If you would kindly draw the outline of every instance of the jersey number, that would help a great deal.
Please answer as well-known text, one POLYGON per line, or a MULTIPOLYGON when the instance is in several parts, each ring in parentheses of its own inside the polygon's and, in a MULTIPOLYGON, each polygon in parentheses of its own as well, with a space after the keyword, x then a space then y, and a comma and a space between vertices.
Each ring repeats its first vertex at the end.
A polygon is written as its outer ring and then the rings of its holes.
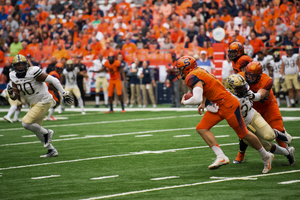
POLYGON ((35 93, 35 91, 30 82, 27 82, 23 84, 16 84, 17 87, 19 91, 21 91, 24 95, 29 94, 27 95, 31 95, 35 93), (22 87, 23 85, 23 89, 22 87))
POLYGON ((246 118, 248 114, 249 109, 247 104, 245 104, 241 107, 241 111, 245 113, 243 116, 243 118, 246 118))
POLYGON ((114 71, 113 68, 109 68, 109 71, 110 75, 114 75, 114 71))

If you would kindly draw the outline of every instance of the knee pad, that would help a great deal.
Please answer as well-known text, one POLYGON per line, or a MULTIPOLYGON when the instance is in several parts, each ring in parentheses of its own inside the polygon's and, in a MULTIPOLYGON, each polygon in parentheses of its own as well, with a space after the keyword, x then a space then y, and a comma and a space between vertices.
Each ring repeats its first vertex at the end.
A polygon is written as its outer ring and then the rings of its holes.
POLYGON ((23 122, 22 121, 22 125, 25 129, 29 130, 30 126, 30 124, 23 122))

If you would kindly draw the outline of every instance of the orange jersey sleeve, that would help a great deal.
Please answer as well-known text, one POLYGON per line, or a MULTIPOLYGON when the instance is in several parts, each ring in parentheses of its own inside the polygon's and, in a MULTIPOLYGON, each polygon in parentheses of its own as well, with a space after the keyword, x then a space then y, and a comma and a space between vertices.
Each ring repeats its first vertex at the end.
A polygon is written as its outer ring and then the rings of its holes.
POLYGON ((250 62, 252 62, 251 56, 250 58, 248 55, 243 55, 235 62, 232 61, 234 72, 237 73, 241 72, 241 68, 243 68, 247 66, 250 62))
POLYGON ((58 79, 59 80, 61 76, 55 71, 52 71, 48 74, 58 79))
POLYGON ((232 95, 227 91, 223 85, 215 76, 204 69, 200 68, 198 68, 189 73, 185 80, 188 87, 192 89, 197 82, 202 81, 203 83, 203 96, 207 98, 209 100, 215 103, 219 103, 225 99, 227 97, 232 95))
POLYGON ((120 61, 119 60, 115 60, 113 64, 110 64, 108 60, 107 60, 104 65, 109 73, 110 74, 110 78, 113 80, 119 79, 121 80, 120 70, 119 69, 121 65, 120 61))

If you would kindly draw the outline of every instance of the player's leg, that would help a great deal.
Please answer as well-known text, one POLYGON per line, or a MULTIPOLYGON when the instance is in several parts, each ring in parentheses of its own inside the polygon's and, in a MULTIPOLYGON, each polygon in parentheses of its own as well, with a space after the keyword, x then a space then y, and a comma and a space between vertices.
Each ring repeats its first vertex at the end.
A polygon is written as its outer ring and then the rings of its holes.
POLYGON ((274 91, 278 106, 279 108, 280 106, 280 85, 279 78, 274 78, 274 82, 273 83, 274 87, 274 91))
POLYGON ((223 120, 223 118, 218 115, 218 113, 205 112, 204 116, 200 122, 196 127, 197 132, 198 132, 209 147, 213 150, 216 155, 216 159, 208 168, 211 170, 217 169, 222 166, 225 165, 229 164, 229 160, 227 156, 224 153, 218 144, 216 139, 212 132, 210 130, 213 126, 223 120))
POLYGON ((19 118, 18 117, 20 113, 22 106, 22 104, 19 100, 18 102, 18 106, 14 114, 13 122, 19 122, 19 118))
POLYGON ((178 79, 173 82, 172 80, 173 84, 173 90, 176 90, 174 91, 175 97, 176 107, 180 107, 181 105, 180 98, 180 94, 178 89, 180 81, 178 79))
POLYGON ((140 84, 137 84, 135 85, 136 89, 135 87, 136 91, 137 99, 138 107, 142 107, 141 93, 141 89, 140 84))
POLYGON ((105 112, 106 113, 111 113, 115 112, 113 110, 113 102, 114 88, 115 88, 114 83, 111 79, 108 86, 108 94, 109 100, 110 110, 105 112))
MULTIPOLYGON (((300 98, 300 82, 298 80, 298 74, 294 74, 296 75, 293 75, 293 85, 296 91, 296 93, 297 93, 299 98, 300 98)), ((297 95, 295 94, 294 94, 295 97, 297 95)))
POLYGON ((153 91, 153 85, 151 84, 149 84, 149 88, 147 89, 148 91, 149 96, 152 104, 154 108, 155 106, 156 108, 156 104, 155 97, 153 91))
POLYGON ((95 97, 95 103, 96 103, 95 107, 98 108, 99 106, 100 99, 100 95, 99 92, 100 94, 101 82, 100 77, 97 77, 95 83, 95 94, 96 92, 95 97))
POLYGON ((135 84, 130 84, 131 94, 130 107, 133 107, 135 104, 135 94, 136 96, 135 84))
POLYGON ((286 84, 288 91, 290 100, 292 107, 295 107, 295 95, 293 89, 293 75, 285 75, 286 78, 285 79, 286 84))
POLYGON ((49 108, 51 107, 52 103, 38 103, 34 105, 33 105, 28 112, 22 119, 22 126, 26 129, 31 131, 36 134, 37 138, 43 143, 44 147, 48 149, 48 153, 47 154, 42 156, 43 157, 51 157, 56 156, 58 155, 57 151, 53 146, 51 143, 53 134, 54 134, 54 130, 46 129, 41 126, 43 121, 44 117, 48 111, 49 108))
POLYGON ((123 114, 125 112, 124 107, 123 97, 122 90, 122 84, 121 80, 116 80, 115 82, 116 92, 118 96, 121 106, 123 114))
POLYGON ((127 105, 128 107, 129 101, 128 97, 127 88, 125 82, 126 81, 122 81, 122 88, 123 100, 125 108, 127 105))
POLYGON ((80 91, 78 87, 77 86, 73 88, 73 92, 75 97, 77 98, 79 106, 80 106, 82 114, 85 114, 83 100, 82 100, 80 91))
POLYGON ((103 91, 104 97, 104 103, 105 107, 108 107, 108 98, 109 100, 108 95, 108 82, 106 77, 101 77, 101 83, 103 91))
POLYGON ((287 107, 291 107, 290 99, 289 96, 288 91, 285 80, 281 85, 282 89, 283 90, 287 105, 287 107))
POLYGON ((143 107, 147 107, 148 103, 148 98, 147 93, 146 84, 141 84, 142 93, 143 99, 143 107))

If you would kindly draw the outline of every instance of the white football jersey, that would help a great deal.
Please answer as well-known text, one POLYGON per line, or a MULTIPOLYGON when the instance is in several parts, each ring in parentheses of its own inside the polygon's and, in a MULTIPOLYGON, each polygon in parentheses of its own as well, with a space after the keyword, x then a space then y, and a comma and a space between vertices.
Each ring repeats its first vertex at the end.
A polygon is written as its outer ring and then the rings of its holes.
POLYGON ((262 67, 262 72, 267 74, 269 77, 269 71, 267 67, 268 61, 268 60, 265 56, 264 59, 261 61, 260 61, 256 58, 253 59, 253 61, 257 61, 260 62, 260 63, 262 67))
POLYGON ((235 96, 238 99, 240 103, 242 116, 245 122, 246 126, 251 122, 254 116, 254 109, 252 108, 253 104, 253 103, 250 99, 249 101, 249 97, 245 97, 241 98, 238 97, 233 94, 231 95, 235 96))
POLYGON ((68 88, 72 88, 77 87, 77 75, 79 71, 78 67, 75 67, 74 70, 73 70, 69 72, 65 69, 63 71, 63 75, 64 75, 66 80, 66 84, 65 87, 68 88))
POLYGON ((273 77, 275 78, 279 78, 280 74, 280 70, 282 65, 282 61, 281 60, 278 62, 273 61, 275 60, 271 60, 270 63, 270 65, 273 69, 273 77))
POLYGON ((297 63, 297 59, 300 59, 299 55, 298 54, 294 54, 290 57, 285 56, 287 55, 282 56, 282 61, 284 62, 285 68, 284 74, 294 74, 298 73, 298 67, 296 61, 297 63))
MULTIPOLYGON (((101 61, 98 59, 94 60, 93 61, 93 70, 96 71, 97 71, 103 68, 104 66, 105 61, 106 63, 106 59, 104 59, 101 61)), ((102 77, 106 77, 106 71, 102 71, 104 72, 96 73, 95 74, 94 78, 102 77)))
POLYGON ((34 66, 30 67, 29 67, 24 78, 18 78, 15 71, 10 72, 10 77, 11 81, 15 84, 20 92, 20 95, 23 95, 26 100, 30 105, 38 103, 54 103, 54 100, 52 96, 48 91, 48 88, 45 82, 40 82, 36 81, 36 78, 42 74, 42 70, 38 67, 34 66))

